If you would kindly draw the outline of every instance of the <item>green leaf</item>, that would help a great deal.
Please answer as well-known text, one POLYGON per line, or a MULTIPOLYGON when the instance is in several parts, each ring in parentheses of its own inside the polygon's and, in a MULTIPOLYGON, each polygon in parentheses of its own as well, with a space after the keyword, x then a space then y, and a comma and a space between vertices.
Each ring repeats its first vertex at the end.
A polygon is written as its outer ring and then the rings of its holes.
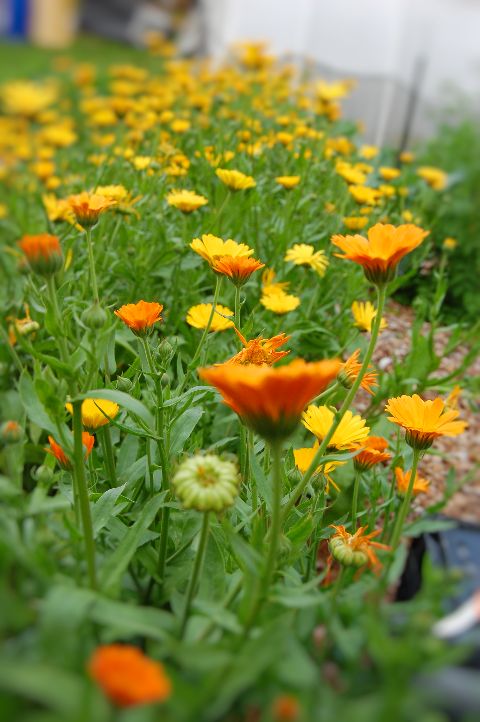
POLYGON ((95 389, 77 397, 78 399, 93 398, 104 399, 112 401, 116 403, 121 407, 126 409, 143 420, 146 425, 151 429, 156 425, 153 416, 143 403, 124 392, 111 389, 95 389))
POLYGON ((82 699, 85 689, 85 680, 68 673, 63 670, 46 664, 13 660, 4 658, 0 662, 0 689, 49 708, 66 715, 73 715, 82 699))
MULTIPOLYGON (((43 429, 49 432, 57 438, 58 436, 58 425, 51 420, 39 398, 36 391, 32 380, 28 373, 24 372, 20 377, 19 386, 20 397, 26 413, 29 419, 43 429)), ((64 427, 64 433, 69 434, 67 427, 63 424, 59 426, 64 427)))
POLYGON ((272 509, 273 497, 271 483, 264 473, 263 468, 261 467, 256 454, 252 454, 250 461, 254 483, 256 483, 257 489, 260 496, 265 503, 269 513, 272 509))
POLYGON ((164 505, 165 493, 162 493, 155 496, 147 502, 138 516, 136 521, 128 530, 119 545, 105 563, 101 571, 101 588, 107 593, 112 593, 120 582, 122 576, 134 555, 136 550, 140 543, 145 532, 153 521, 160 507, 164 505))
POLYGON ((457 525, 456 521, 442 519, 420 518, 405 528, 404 533, 407 536, 417 536, 424 533, 432 533, 440 531, 444 531, 455 528, 457 525))
POLYGON ((94 533, 95 537, 99 533, 108 522, 114 514, 114 508, 118 498, 122 493, 126 486, 126 482, 123 485, 109 489, 105 492, 100 497, 92 507, 92 518, 94 533))
POLYGON ((203 409, 200 407, 190 407, 178 418, 172 426, 170 433, 172 440, 170 451, 171 455, 176 455, 182 451, 187 440, 191 435, 195 427, 203 414, 203 409))

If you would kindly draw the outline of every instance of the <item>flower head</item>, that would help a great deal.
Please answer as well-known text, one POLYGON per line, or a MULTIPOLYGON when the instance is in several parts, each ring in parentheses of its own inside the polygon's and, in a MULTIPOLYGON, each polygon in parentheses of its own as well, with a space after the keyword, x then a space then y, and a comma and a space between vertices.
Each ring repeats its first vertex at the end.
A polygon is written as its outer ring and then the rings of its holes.
POLYGON ((25 318, 17 318, 11 316, 7 317, 9 341, 12 347, 15 345, 19 337, 34 334, 40 327, 38 323, 31 318, 28 304, 25 304, 25 318))
POLYGON ((268 439, 281 439, 287 437, 295 428, 299 422, 303 410, 310 400, 321 392, 337 374, 340 362, 336 360, 329 360, 310 363, 297 359, 288 365, 280 367, 226 364, 198 370, 200 377, 217 388, 223 397, 225 403, 229 406, 249 425, 258 433, 268 439))
POLYGON ((128 707, 136 705, 165 701, 171 694, 171 683, 161 664, 147 657, 140 649, 130 645, 112 644, 98 647, 89 660, 88 669, 90 675, 100 686, 113 703, 121 707, 128 707))
POLYGON ((425 449, 430 447, 435 439, 440 436, 456 436, 463 432, 467 426, 466 422, 457 419, 460 411, 453 409, 447 409, 443 400, 439 396, 434 400, 424 400, 416 394, 412 396, 402 396, 389 399, 385 411, 390 414, 388 419, 405 429, 406 433, 405 440, 414 449, 425 449))
POLYGON ((422 243, 428 232, 412 224, 404 224, 396 227, 392 225, 379 223, 368 229, 368 238, 358 235, 350 236, 334 235, 331 242, 343 251, 346 255, 335 254, 340 258, 351 260, 363 267, 367 279, 373 283, 385 283, 393 278, 399 261, 408 253, 422 243))
MULTIPOLYGON (((405 496, 409 487, 411 478, 411 470, 403 471, 400 467, 396 467, 394 471, 395 475, 396 485, 399 496, 405 496)), ((415 496, 419 494, 428 492, 430 486, 430 482, 416 474, 412 491, 415 496)))
MULTIPOLYGON (((347 360, 342 366, 338 376, 338 379, 345 388, 351 388, 357 377, 362 365, 358 360, 359 359, 360 349, 357 349, 347 360)), ((369 393, 373 393, 372 386, 377 385, 378 374, 369 366, 364 375, 361 382, 361 387, 369 393)))
POLYGON ((385 545, 371 540, 381 533, 381 530, 377 530, 368 534, 363 533, 366 527, 359 527, 357 531, 353 534, 349 533, 343 525, 331 525, 337 532, 329 539, 329 546, 332 556, 344 566, 362 567, 367 565, 377 571, 382 566, 374 550, 374 548, 388 550, 391 548, 385 545))
POLYGON ((119 318, 131 329, 133 333, 139 336, 143 336, 151 330, 154 324, 162 320, 161 313, 164 306, 156 302, 148 302, 141 300, 138 302, 124 305, 119 309, 114 311, 115 315, 119 318))
POLYGON ((306 244, 295 244, 291 249, 287 250, 284 261, 289 261, 297 265, 307 265, 314 269, 321 277, 323 277, 328 266, 328 260, 324 251, 320 250, 316 251, 313 246, 306 244))
POLYGON ((37 235, 26 235, 19 241, 19 245, 25 255, 32 270, 41 275, 48 276, 52 275, 61 269, 63 262, 63 256, 60 244, 59 237, 45 233, 37 235))
POLYGON ((205 234, 200 238, 196 238, 190 243, 190 247, 199 255, 206 260, 212 266, 217 258, 223 258, 227 256, 234 257, 248 257, 255 253, 253 249, 249 248, 246 244, 238 243, 232 239, 224 240, 211 234, 205 234))
POLYGON ((300 298, 292 294, 288 294, 283 291, 271 292, 266 293, 264 288, 263 294, 260 300, 261 303, 264 307, 273 312, 281 315, 295 310, 300 304, 300 298))
MULTIPOLYGON (((59 444, 55 440, 52 436, 48 436, 49 448, 44 450, 53 455, 57 460, 60 466, 65 470, 72 470, 72 463, 70 459, 59 444)), ((85 452, 84 458, 87 459, 93 448, 95 437, 84 430, 82 433, 82 441, 85 452)))
POLYGON ((442 170, 438 168, 430 166, 422 166, 417 169, 417 175, 435 190, 440 191, 444 189, 447 185, 448 175, 442 170))
POLYGON ((217 177, 229 188, 234 191, 251 189, 256 186, 256 182, 254 178, 236 170, 232 170, 217 168, 216 173, 217 177))
POLYGON ((83 191, 81 193, 69 196, 66 200, 73 211, 78 222, 81 226, 86 228, 94 226, 97 222, 100 215, 102 213, 112 206, 116 204, 116 201, 99 194, 83 191))
POLYGON ((381 192, 378 190, 367 186, 361 185, 350 185, 348 189, 350 194, 351 194, 357 203, 372 206, 377 204, 381 196, 381 192))
MULTIPOLYGON (((194 328, 201 329, 206 329, 212 310, 212 304, 208 303, 206 304, 200 304, 193 306, 188 310, 186 318, 187 323, 194 328)), ((227 317, 233 317, 234 313, 231 309, 220 304, 216 304, 214 314, 210 325, 209 332, 223 331, 228 329, 234 327, 234 322, 227 317)))
POLYGON ((233 462, 220 459, 217 455, 207 454, 193 457, 185 460, 179 467, 172 479, 172 486, 175 493, 185 508, 206 512, 210 511, 221 512, 234 504, 239 492, 240 479, 237 467, 233 462))
MULTIPOLYGON (((306 447, 293 450, 295 464, 300 472, 305 473, 309 468, 319 447, 319 443, 316 441, 312 447, 306 447)), ((339 492, 340 490, 338 486, 332 479, 330 474, 337 468, 344 465, 347 462, 341 461, 332 461, 319 465, 314 472, 325 477, 326 485, 325 490, 328 495, 329 492, 330 484, 339 492)))
POLYGON ((67 222, 74 226, 75 222, 75 215, 67 200, 58 198, 52 194, 42 194, 42 200, 47 217, 52 223, 59 222, 67 222))
POLYGON ((256 259, 245 256, 227 256, 215 257, 211 267, 215 272, 228 277, 235 286, 239 287, 245 284, 253 273, 266 265, 256 259))
POLYGON ((180 190, 172 190, 166 197, 167 203, 185 213, 191 213, 196 210, 205 205, 208 204, 208 199, 190 190, 182 189, 180 190))
MULTIPOLYGON (((375 308, 371 302, 361 302, 353 301, 351 308, 352 314, 354 318, 354 325, 363 331, 371 333, 373 320, 376 316, 377 312, 375 308)), ((383 329, 387 327, 387 322, 382 318, 380 325, 380 329, 383 329)))
MULTIPOLYGON (((95 430, 109 423, 109 420, 115 418, 119 411, 119 406, 114 402, 108 400, 87 398, 82 403, 81 411, 82 415, 82 423, 84 427, 91 430, 95 430)), ((68 412, 73 414, 73 407, 71 403, 66 403, 65 406, 68 412)))
POLYGON ((252 364, 261 366, 264 365, 272 365, 279 360, 289 354, 289 351, 278 351, 277 349, 288 341, 290 337, 283 333, 277 335, 268 339, 261 337, 247 341, 243 335, 235 328, 234 329, 244 348, 233 357, 226 362, 227 364, 246 365, 252 364))
POLYGON ((301 178, 300 176, 280 176, 275 178, 275 181, 284 188, 288 190, 292 189, 297 186, 300 182, 301 178))
MULTIPOLYGON (((329 443, 328 448, 343 450, 349 450, 361 447, 364 441, 368 436, 370 428, 366 426, 366 421, 358 415, 354 415, 351 410, 347 410, 329 443)), ((330 407, 310 405, 303 414, 302 421, 303 425, 316 436, 319 441, 322 441, 328 433, 334 420, 334 412, 330 407)))
POLYGON ((386 451, 388 444, 387 440, 382 437, 370 436, 364 440, 362 451, 353 458, 354 464, 357 470, 364 471, 379 463, 387 462, 391 458, 390 454, 386 451))

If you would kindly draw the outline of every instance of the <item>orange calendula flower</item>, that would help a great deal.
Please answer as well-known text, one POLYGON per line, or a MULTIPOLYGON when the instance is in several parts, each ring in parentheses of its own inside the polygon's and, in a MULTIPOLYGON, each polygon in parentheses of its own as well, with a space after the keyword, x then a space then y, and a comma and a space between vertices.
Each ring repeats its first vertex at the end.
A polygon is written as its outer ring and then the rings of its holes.
POLYGON ((384 284, 393 278, 399 261, 408 253, 420 245, 429 232, 413 224, 404 224, 396 227, 389 224, 378 223, 368 230, 368 239, 358 234, 353 236, 334 235, 331 242, 343 251, 346 255, 336 254, 339 258, 350 260, 361 265, 368 280, 376 284, 384 284))
POLYGON ((379 463, 387 462, 392 456, 385 450, 388 448, 388 441, 382 437, 370 436, 364 440, 364 447, 360 453, 353 459, 355 468, 360 471, 364 471, 379 463))
POLYGON ((217 177, 229 188, 234 191, 251 189, 256 186, 256 182, 253 177, 246 175, 239 171, 235 170, 217 168, 216 173, 217 177))
POLYGON ((139 302, 124 305, 119 309, 114 311, 115 315, 122 320, 124 324, 128 326, 136 335, 143 336, 151 330, 154 324, 162 320, 161 313, 164 306, 156 302, 148 302, 141 300, 139 302))
MULTIPOLYGON (((52 436, 48 436, 49 446, 45 450, 56 458, 60 466, 65 470, 71 470, 73 467, 70 459, 59 444, 55 440, 52 436)), ((87 459, 93 448, 95 437, 87 432, 82 432, 82 441, 85 452, 84 458, 87 459)))
POLYGON ((261 336, 248 342, 245 338, 235 327, 234 329, 244 348, 233 357, 226 362, 227 364, 248 365, 252 364, 260 366, 265 365, 272 365, 290 353, 289 351, 277 351, 278 348, 286 343, 290 337, 283 333, 275 336, 269 339, 265 339, 261 336))
POLYGON ((172 206, 185 213, 191 213, 208 203, 208 199, 190 190, 182 189, 180 190, 172 190, 166 197, 167 203, 172 206))
POLYGON ((291 695, 279 695, 274 701, 272 711, 275 722, 295 722, 299 717, 301 709, 299 701, 297 698, 291 695))
MULTIPOLYGON (((411 478, 411 470, 403 471, 399 466, 394 469, 396 482, 397 491, 400 496, 405 496, 409 487, 411 478)), ((414 495, 428 492, 430 484, 428 480, 421 477, 417 474, 413 483, 413 487, 412 491, 414 495)))
POLYGON ((323 391, 338 372, 340 362, 336 360, 328 360, 311 363, 298 359, 288 365, 280 367, 260 366, 241 366, 230 364, 198 369, 199 376, 219 390, 225 402, 229 406, 250 426, 259 434, 270 440, 277 440, 285 438, 290 435, 298 424, 303 410, 310 400, 323 391))
MULTIPOLYGON (((115 418, 119 411, 119 406, 114 402, 108 400, 87 398, 82 403, 81 411, 82 413, 82 425, 88 429, 94 430, 109 423, 110 419, 115 418)), ((69 413, 73 413, 73 407, 71 403, 66 403, 65 406, 69 413)))
POLYGON ((136 705, 166 701, 171 693, 171 681, 165 673, 163 665, 149 658, 140 650, 134 646, 117 644, 99 646, 89 660, 88 669, 90 675, 100 686, 106 695, 112 702, 120 707, 128 707, 136 705))
POLYGON ((99 194, 84 191, 79 194, 69 196, 66 200, 73 211, 77 220, 82 226, 86 228, 94 226, 97 222, 100 215, 102 213, 112 206, 116 205, 116 201, 112 198, 108 198, 99 194))
MULTIPOLYGON (((313 447, 306 447, 293 450, 295 464, 300 472, 305 473, 309 468, 319 447, 319 443, 315 442, 313 447)), ((341 490, 333 480, 330 475, 337 467, 343 466, 346 462, 338 461, 332 461, 318 466, 315 471, 316 474, 324 476, 326 481, 325 491, 328 495, 331 484, 338 493, 341 490)))
POLYGON ((329 539, 329 547, 332 557, 345 566, 363 567, 367 565, 375 571, 380 570, 381 564, 374 550, 377 549, 390 550, 389 546, 377 542, 371 541, 382 532, 380 530, 376 530, 368 534, 364 534, 366 527, 359 527, 357 531, 353 534, 349 533, 343 525, 331 525, 337 532, 329 539))
POLYGON ((54 274, 59 271, 63 264, 63 256, 59 239, 57 236, 45 233, 36 235, 26 235, 19 241, 19 245, 25 255, 32 270, 40 275, 49 276, 54 274))
POLYGON ((419 395, 403 396, 389 399, 384 411, 391 414, 388 419, 405 429, 405 440, 414 449, 426 449, 430 447, 435 439, 440 436, 456 436, 463 432, 467 426, 466 422, 458 420, 459 410, 446 408, 445 402, 439 397, 434 400, 423 400, 419 395))
POLYGON ((256 259, 245 256, 227 256, 216 257, 212 264, 212 268, 215 272, 228 277, 236 287, 240 287, 248 281, 252 273, 266 266, 256 259))
MULTIPOLYGON (((357 349, 347 360, 342 366, 338 376, 338 381, 346 388, 351 388, 357 377, 362 365, 359 360, 360 349, 357 349)), ((369 366, 362 379, 361 387, 371 394, 373 393, 372 386, 377 385, 378 374, 369 366)))
POLYGON ((205 234, 200 238, 196 238, 190 243, 190 247, 199 255, 203 258, 212 266, 217 258, 229 256, 234 258, 241 257, 250 257, 255 251, 245 244, 239 243, 231 239, 224 240, 211 234, 205 234))

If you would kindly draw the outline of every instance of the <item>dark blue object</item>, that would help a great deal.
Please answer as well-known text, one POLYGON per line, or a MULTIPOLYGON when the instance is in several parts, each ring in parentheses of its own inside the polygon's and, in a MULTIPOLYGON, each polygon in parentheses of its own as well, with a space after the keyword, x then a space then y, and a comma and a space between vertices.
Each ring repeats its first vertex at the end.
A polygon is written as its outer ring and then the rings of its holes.
POLYGON ((28 30, 29 8, 29 0, 9 0, 8 4, 9 23, 8 30, 8 34, 13 37, 20 38, 26 37, 28 30))

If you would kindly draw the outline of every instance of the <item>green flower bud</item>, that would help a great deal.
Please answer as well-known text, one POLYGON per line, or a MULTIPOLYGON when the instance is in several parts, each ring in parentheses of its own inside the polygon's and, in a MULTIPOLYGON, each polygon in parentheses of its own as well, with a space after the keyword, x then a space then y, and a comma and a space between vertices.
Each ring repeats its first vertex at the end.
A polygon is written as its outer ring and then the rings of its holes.
POLYGON ((239 491, 240 478, 236 464, 221 459, 217 456, 212 454, 194 456, 184 461, 178 468, 172 480, 172 485, 175 493, 186 509, 192 508, 202 512, 212 511, 221 512, 233 505, 239 491))
POLYGON ((14 444, 20 442, 23 438, 23 430, 20 425, 15 421, 11 420, 3 423, 0 428, 0 439, 4 445, 14 444))
POLYGON ((342 538, 335 536, 329 540, 329 546, 330 552, 334 558, 344 566, 349 566, 360 567, 365 565, 368 561, 368 557, 364 552, 352 549, 352 547, 342 538))
POLYGON ((107 314, 105 310, 96 302, 83 312, 81 318, 86 327, 93 330, 101 329, 105 325, 107 321, 107 314))
POLYGON ((42 466, 37 467, 33 474, 32 474, 36 481, 40 484, 44 486, 49 486, 54 478, 54 474, 53 470, 49 467, 45 465, 40 465, 42 466))
POLYGON ((131 380, 125 377, 121 376, 119 376, 116 380, 116 388, 121 391, 128 393, 130 392, 133 386, 133 384, 131 380))

